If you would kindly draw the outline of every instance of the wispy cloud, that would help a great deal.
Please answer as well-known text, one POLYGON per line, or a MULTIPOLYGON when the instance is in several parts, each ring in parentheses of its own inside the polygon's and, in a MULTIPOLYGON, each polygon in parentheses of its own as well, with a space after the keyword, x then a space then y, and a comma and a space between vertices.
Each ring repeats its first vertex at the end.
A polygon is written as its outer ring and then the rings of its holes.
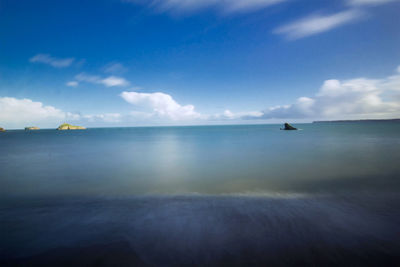
POLYGON ((153 0, 149 1, 143 0, 121 0, 124 2, 128 2, 132 3, 145 5, 155 9, 161 12, 170 12, 174 13, 178 12, 191 12, 203 9, 210 8, 217 8, 225 12, 231 13, 236 12, 246 12, 255 10, 267 7, 276 4, 287 1, 288 0, 153 0))
POLYGON ((352 6, 370 6, 386 4, 391 2, 395 2, 400 0, 348 0, 347 3, 352 6))
POLYGON ((298 39, 309 36, 325 32, 346 24, 356 21, 368 14, 369 9, 368 7, 386 4, 393 2, 399 2, 400 0, 346 0, 347 10, 333 14, 323 15, 311 15, 301 19, 279 27, 273 31, 274 33, 283 35, 292 40, 298 39))
POLYGON ((117 62, 114 62, 107 64, 103 69, 103 71, 106 73, 111 73, 113 74, 118 73, 122 73, 126 71, 128 69, 121 63, 117 62))
POLYGON ((72 87, 76 87, 80 84, 76 81, 70 81, 66 83, 67 86, 72 87))
POLYGON ((38 54, 34 56, 28 60, 33 63, 40 63, 47 64, 53 67, 60 68, 67 67, 71 65, 75 60, 75 58, 60 58, 52 57, 51 55, 47 54, 38 54))
POLYGON ((280 27, 275 30, 274 33, 279 34, 285 35, 287 38, 292 40, 301 38, 328 31, 345 24, 349 23, 358 19, 364 14, 360 11, 351 9, 346 11, 328 15, 313 15, 288 24, 280 27))
POLYGON ((127 86, 131 83, 124 78, 115 76, 111 76, 104 78, 100 76, 94 75, 90 75, 83 73, 81 73, 77 75, 76 74, 75 79, 80 82, 86 82, 96 84, 101 84, 107 87, 117 87, 115 86, 122 87, 127 86))
POLYGON ((100 81, 101 83, 108 87, 121 86, 128 86, 129 84, 129 82, 123 78, 122 77, 110 76, 106 78, 105 78, 100 81))

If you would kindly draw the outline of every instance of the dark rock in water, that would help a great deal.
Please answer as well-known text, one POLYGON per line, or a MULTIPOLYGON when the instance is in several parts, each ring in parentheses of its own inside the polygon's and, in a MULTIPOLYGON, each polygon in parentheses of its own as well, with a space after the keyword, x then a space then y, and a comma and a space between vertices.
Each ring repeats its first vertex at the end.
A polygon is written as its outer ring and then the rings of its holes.
POLYGON ((0 132, 5 132, 5 129, 0 127, 0 132))
POLYGON ((285 122, 284 127, 283 129, 281 127, 281 130, 292 130, 296 130, 298 129, 292 126, 288 123, 286 123, 285 122))

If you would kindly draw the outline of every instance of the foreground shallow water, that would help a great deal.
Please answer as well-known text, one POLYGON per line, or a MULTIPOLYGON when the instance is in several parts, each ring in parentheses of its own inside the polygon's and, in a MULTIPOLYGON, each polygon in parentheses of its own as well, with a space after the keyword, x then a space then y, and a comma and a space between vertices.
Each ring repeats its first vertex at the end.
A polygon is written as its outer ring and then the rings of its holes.
POLYGON ((326 196, 300 196, 280 195, 276 196, 154 196, 113 199, 58 199, 28 200, 2 206, 0 211, 2 235, 0 243, 0 264, 19 266, 25 264, 50 265, 100 265, 117 264, 121 266, 142 265, 156 266, 197 265, 332 265, 385 266, 398 264, 400 259, 400 198, 394 195, 326 196))

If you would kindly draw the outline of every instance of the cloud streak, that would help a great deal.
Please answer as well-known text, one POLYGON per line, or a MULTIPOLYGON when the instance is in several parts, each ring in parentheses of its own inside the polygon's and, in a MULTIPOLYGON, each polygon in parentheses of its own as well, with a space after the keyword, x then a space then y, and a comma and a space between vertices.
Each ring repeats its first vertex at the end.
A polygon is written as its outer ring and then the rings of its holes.
POLYGON ((106 73, 116 74, 114 73, 122 73, 127 71, 127 68, 122 64, 118 62, 114 62, 107 64, 103 69, 103 71, 106 73))
POLYGON ((35 63, 40 63, 49 65, 56 68, 60 68, 69 67, 75 60, 75 58, 55 58, 48 54, 38 54, 29 59, 30 62, 35 63))
POLYGON ((285 35, 288 39, 293 40, 317 34, 325 32, 354 21, 362 17, 363 13, 358 10, 349 10, 337 13, 328 15, 314 15, 301 19, 280 27, 273 32, 277 34, 285 35))
POLYGON ((96 84, 101 84, 107 87, 122 87, 127 86, 131 83, 125 79, 121 77, 114 76, 110 76, 105 78, 99 76, 93 75, 88 75, 84 73, 81 73, 77 75, 76 74, 75 79, 80 82, 84 82, 96 84))
MULTIPOLYGON (((292 40, 298 39, 326 32, 336 28, 355 21, 363 17, 363 15, 368 14, 367 9, 369 7, 391 3, 400 1, 400 0, 343 0, 344 4, 347 8, 346 10, 332 14, 320 15, 310 15, 298 20, 276 28, 273 32, 276 34, 281 34, 292 40)), ((287 0, 147 0, 122 0, 120 1, 146 6, 161 13, 188 14, 207 9, 215 9, 228 14, 233 13, 254 11, 285 2, 290 2, 287 0)))
POLYGON ((290 40, 294 40, 318 34, 323 33, 358 20, 368 14, 368 10, 367 7, 376 6, 386 4, 393 2, 397 2, 400 0, 348 0, 344 3, 348 6, 348 9, 337 13, 325 15, 311 15, 285 25, 279 27, 274 30, 273 33, 283 35, 290 40))
POLYGON ((391 2, 395 2, 400 0, 348 0, 348 5, 353 6, 370 6, 386 4, 391 2))
POLYGON ((242 12, 247 12, 256 10, 287 1, 288 0, 154 0, 150 1, 140 0, 123 0, 123 2, 127 2, 144 5, 155 9, 160 12, 169 12, 173 13, 192 12, 209 8, 216 8, 223 11, 227 13, 242 12))

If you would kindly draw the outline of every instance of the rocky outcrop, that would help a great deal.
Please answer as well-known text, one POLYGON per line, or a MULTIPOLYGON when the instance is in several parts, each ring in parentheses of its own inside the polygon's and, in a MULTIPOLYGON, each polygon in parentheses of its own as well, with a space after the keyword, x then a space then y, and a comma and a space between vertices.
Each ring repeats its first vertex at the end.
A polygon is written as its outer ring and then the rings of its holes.
POLYGON ((0 127, 0 132, 5 132, 6 130, 5 129, 0 127))
POLYGON ((283 129, 281 127, 281 130, 292 130, 296 130, 298 129, 292 126, 288 123, 286 123, 285 122, 284 127, 283 129))
POLYGON ((31 127, 25 127, 25 130, 39 130, 40 128, 33 126, 31 127))
POLYGON ((61 125, 56 129, 59 130, 83 130, 87 128, 80 126, 75 126, 65 123, 61 125))

